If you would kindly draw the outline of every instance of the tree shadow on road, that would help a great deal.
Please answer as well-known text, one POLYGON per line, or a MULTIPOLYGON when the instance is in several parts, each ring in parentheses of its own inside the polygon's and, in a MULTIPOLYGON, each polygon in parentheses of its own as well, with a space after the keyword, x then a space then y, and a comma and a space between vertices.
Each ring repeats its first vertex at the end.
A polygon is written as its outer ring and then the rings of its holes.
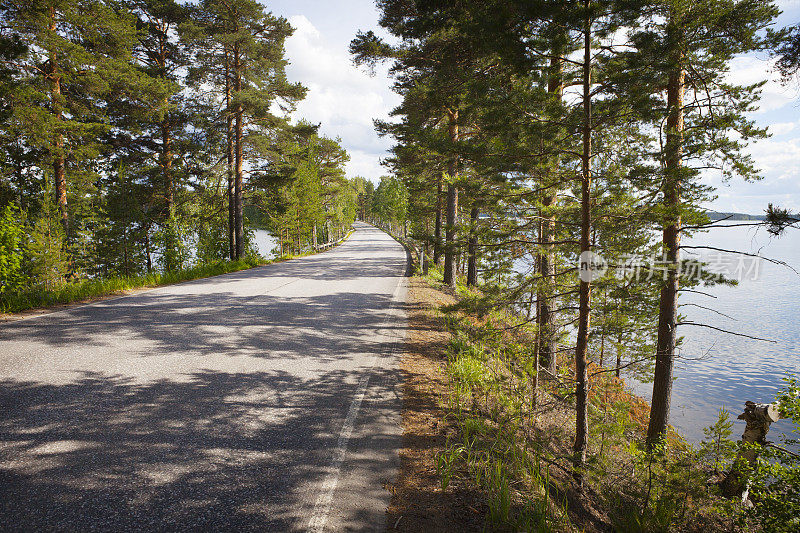
MULTIPOLYGON (((278 530, 303 529, 317 497, 316 491, 327 471, 331 453, 357 384, 347 372, 332 371, 306 381, 284 372, 238 374, 208 371, 195 373, 183 382, 164 380, 143 385, 122 377, 87 373, 73 384, 55 385, 9 381, 0 383, 0 511, 5 530, 188 530, 278 530)), ((379 418, 396 409, 396 375, 391 369, 373 368, 369 392, 357 426, 381 427, 379 418)), ((361 464, 372 478, 364 483, 378 489, 391 477, 391 466, 382 460, 361 464)), ((350 450, 379 446, 397 447, 392 435, 365 435, 354 432, 350 450)), ((341 519, 358 530, 383 519, 360 510, 341 519)))

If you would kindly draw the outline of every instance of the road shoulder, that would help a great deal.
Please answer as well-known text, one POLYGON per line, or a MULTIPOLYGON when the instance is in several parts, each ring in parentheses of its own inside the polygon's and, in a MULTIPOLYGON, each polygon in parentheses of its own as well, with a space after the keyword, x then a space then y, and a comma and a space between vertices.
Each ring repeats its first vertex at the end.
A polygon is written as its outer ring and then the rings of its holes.
POLYGON ((400 456, 400 469, 397 479, 391 487, 392 497, 387 513, 387 530, 407 532, 432 531, 480 531, 483 526, 486 509, 475 492, 465 487, 451 486, 446 493, 442 491, 436 467, 438 455, 444 450, 448 434, 455 431, 447 427, 443 408, 448 388, 444 354, 449 335, 444 329, 441 317, 437 316, 436 307, 454 303, 453 297, 430 286, 422 277, 409 277, 407 298, 408 328, 405 350, 401 358, 400 367, 403 378, 403 405, 402 414, 403 432, 400 456))

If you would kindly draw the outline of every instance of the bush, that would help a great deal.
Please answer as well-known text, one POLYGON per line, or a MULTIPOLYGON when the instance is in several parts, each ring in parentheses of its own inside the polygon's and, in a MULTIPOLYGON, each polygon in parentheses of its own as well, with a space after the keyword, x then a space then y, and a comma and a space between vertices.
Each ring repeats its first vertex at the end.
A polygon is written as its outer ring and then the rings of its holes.
POLYGON ((8 204, 0 214, 0 294, 17 290, 24 284, 25 280, 22 267, 23 259, 23 252, 22 247, 24 235, 24 229, 20 219, 20 211, 14 204, 8 204))
MULTIPOLYGON (((786 448, 797 448, 800 442, 784 435, 779 449, 770 445, 759 448, 759 456, 749 478, 750 484, 750 498, 754 505, 745 513, 756 519, 766 532, 800 532, 800 456, 786 448)), ((800 434, 800 385, 796 377, 785 378, 787 385, 778 395, 778 402, 782 416, 792 420, 794 425, 793 433, 800 434)))

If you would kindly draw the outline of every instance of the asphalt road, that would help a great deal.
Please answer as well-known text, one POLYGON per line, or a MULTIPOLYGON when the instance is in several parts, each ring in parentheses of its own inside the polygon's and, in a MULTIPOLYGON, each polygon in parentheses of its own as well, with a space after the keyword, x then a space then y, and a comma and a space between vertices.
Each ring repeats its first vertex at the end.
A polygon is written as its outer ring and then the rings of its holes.
POLYGON ((400 401, 395 356, 405 334, 405 250, 388 235, 359 222, 355 233, 339 247, 315 256, 168 287, 0 325, 0 530, 128 531, 133 530, 217 530, 330 531, 383 529, 389 494, 384 485, 395 477, 400 436, 400 401))

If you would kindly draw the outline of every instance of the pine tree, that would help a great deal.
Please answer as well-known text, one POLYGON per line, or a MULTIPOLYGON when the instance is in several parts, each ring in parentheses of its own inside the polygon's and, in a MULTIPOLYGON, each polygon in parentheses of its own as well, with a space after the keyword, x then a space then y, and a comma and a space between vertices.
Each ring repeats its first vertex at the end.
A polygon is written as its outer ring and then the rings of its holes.
POLYGON ((708 0, 693 2, 667 0, 654 4, 641 32, 633 37, 638 49, 629 66, 638 74, 633 91, 648 92, 654 97, 648 106, 655 122, 665 124, 665 141, 653 156, 660 162, 653 175, 661 200, 658 223, 663 231, 663 252, 666 263, 670 266, 665 283, 661 289, 654 384, 648 439, 651 445, 663 436, 667 428, 677 339, 680 250, 680 239, 687 219, 690 226, 702 225, 706 218, 698 206, 709 192, 698 183, 699 167, 718 166, 726 177, 737 175, 751 180, 757 174, 750 157, 742 154, 741 149, 747 141, 765 135, 744 116, 756 100, 759 84, 747 87, 732 86, 723 79, 733 55, 765 46, 756 33, 771 22, 777 13, 773 3, 725 0, 708 0), (703 87, 703 97, 686 101, 687 87, 703 87), (666 98, 658 98, 665 90, 666 98), (641 91, 649 85, 651 91, 641 91), (740 139, 732 137, 734 131, 740 139))
POLYGON ((287 21, 265 12, 263 6, 254 0, 236 0, 229 2, 218 0, 207 0, 201 3, 197 15, 197 25, 193 34, 197 42, 204 44, 203 54, 197 57, 202 62, 198 67, 207 73, 201 79, 214 85, 225 95, 225 112, 231 121, 230 125, 232 153, 235 257, 242 257, 244 253, 244 219, 243 210, 245 145, 257 143, 258 139, 288 125, 285 118, 275 115, 271 110, 273 103, 277 103, 284 113, 290 111, 305 94, 305 87, 288 82, 285 73, 284 40, 290 36, 293 30, 287 21))
POLYGON ((34 283, 41 285, 47 289, 53 289, 62 285, 70 270, 71 259, 65 250, 65 243, 66 237, 62 223, 59 223, 60 215, 54 207, 50 198, 51 191, 47 190, 45 194, 42 211, 29 232, 29 239, 25 246, 29 261, 27 269, 34 283))
POLYGON ((102 148, 97 141, 109 130, 102 99, 118 84, 131 85, 138 76, 129 63, 136 33, 130 16, 114 11, 107 3, 96 0, 35 0, 31 2, 4 2, 0 7, 3 18, 28 52, 10 64, 24 76, 24 85, 18 92, 14 104, 13 120, 24 134, 27 145, 43 150, 46 155, 39 164, 51 177, 61 220, 66 231, 70 226, 70 213, 68 209, 68 193, 70 181, 75 188, 81 187, 89 163, 98 156, 102 148))
POLYGON ((459 21, 468 14, 469 6, 447 2, 431 2, 410 4, 399 0, 387 0, 378 3, 382 13, 380 24, 395 36, 402 39, 402 44, 393 47, 380 40, 373 32, 359 33, 350 45, 356 63, 374 66, 377 61, 394 59, 392 70, 396 75, 395 91, 404 96, 403 104, 393 111, 393 116, 405 116, 404 124, 380 124, 381 133, 392 135, 401 143, 415 136, 418 142, 427 149, 438 153, 446 163, 445 181, 447 186, 445 211, 444 282, 455 287, 460 254, 462 246, 459 235, 459 193, 462 186, 461 174, 463 170, 463 142, 471 133, 472 118, 463 88, 465 83, 485 66, 481 61, 485 57, 472 45, 476 42, 459 28, 459 21))

